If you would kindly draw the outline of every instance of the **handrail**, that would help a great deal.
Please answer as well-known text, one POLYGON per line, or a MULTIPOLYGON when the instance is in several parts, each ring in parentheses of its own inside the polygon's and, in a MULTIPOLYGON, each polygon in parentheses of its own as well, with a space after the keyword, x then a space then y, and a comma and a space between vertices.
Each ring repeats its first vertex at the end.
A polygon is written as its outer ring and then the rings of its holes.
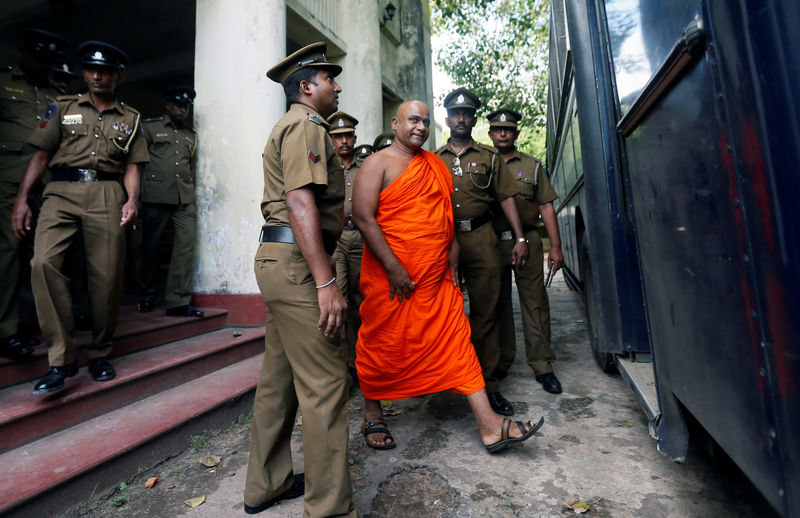
POLYGON ((698 17, 690 22, 684 29, 681 38, 676 42, 666 59, 644 87, 633 103, 628 111, 617 124, 617 129, 621 135, 627 137, 634 131, 644 117, 653 109, 656 104, 678 81, 681 75, 691 64, 702 56, 705 45, 705 32, 703 26, 703 19, 698 17))

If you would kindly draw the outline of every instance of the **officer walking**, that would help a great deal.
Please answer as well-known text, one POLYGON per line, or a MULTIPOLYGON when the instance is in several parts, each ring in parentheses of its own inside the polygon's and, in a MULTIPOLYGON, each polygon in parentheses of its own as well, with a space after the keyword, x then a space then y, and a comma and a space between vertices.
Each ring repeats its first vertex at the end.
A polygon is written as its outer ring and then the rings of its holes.
POLYGON ((362 237, 352 217, 352 200, 353 186, 361 164, 354 157, 356 138, 355 128, 359 121, 345 112, 337 112, 327 119, 331 129, 329 133, 337 153, 344 167, 345 190, 344 209, 344 228, 333 256, 335 262, 337 282, 348 305, 347 317, 345 326, 346 344, 345 356, 351 378, 357 383, 357 376, 355 366, 355 349, 360 323, 359 308, 363 298, 360 292, 360 270, 364 244, 362 237))
POLYGON ((266 72, 270 79, 283 85, 290 108, 272 130, 263 153, 264 194, 261 206, 265 221, 255 259, 255 275, 267 308, 266 347, 254 404, 249 462, 244 497, 246 513, 253 514, 263 511, 279 500, 304 496, 305 517, 355 516, 347 453, 349 431, 346 366, 338 337, 348 308, 337 285, 331 258, 343 226, 344 178, 341 165, 328 132, 327 118, 337 110, 340 88, 334 78, 342 68, 327 61, 325 43, 314 43, 291 54, 266 72), (298 403, 303 415, 302 435, 306 478, 293 473, 290 444, 298 403))
POLYGON ((45 112, 43 121, 27 141, 37 148, 26 170, 14 203, 13 224, 15 234, 19 239, 31 231, 31 212, 26 200, 30 191, 49 165, 53 171, 53 179, 46 187, 36 235, 32 268, 32 284, 42 335, 49 345, 48 356, 50 369, 35 385, 33 394, 43 394, 62 389, 65 378, 77 375, 76 342, 68 279, 60 272, 65 253, 78 231, 83 235, 87 263, 89 295, 93 326, 92 340, 85 348, 89 358, 89 372, 96 381, 113 379, 116 373, 107 358, 112 349, 112 337, 116 326, 122 287, 124 256, 124 228, 136 215, 139 178, 137 164, 149 161, 147 147, 140 135, 140 116, 138 111, 120 102, 114 93, 123 79, 128 58, 120 49, 102 42, 88 40, 77 49, 83 67, 82 76, 88 88, 87 94, 59 97, 45 112))
MULTIPOLYGON (((0 68, 0 148, 0 287, 0 356, 14 359, 29 358, 37 341, 20 335, 18 306, 20 283, 28 286, 30 276, 26 275, 33 248, 33 233, 20 241, 15 237, 12 227, 12 210, 22 177, 35 149, 26 145, 27 138, 42 123, 44 110, 53 103, 58 93, 49 83, 48 75, 56 57, 68 49, 68 41, 57 35, 43 31, 29 29, 24 32, 21 44, 19 65, 0 68)), ((37 185, 30 191, 31 227, 34 228, 41 201, 41 186, 37 185)))
POLYGON ((465 281, 469 299, 469 319, 472 330, 471 337, 482 368, 489 401, 494 411, 503 415, 513 415, 513 406, 499 393, 499 380, 495 373, 500 354, 499 331, 497 320, 499 293, 500 258, 497 237, 489 224, 492 220, 491 205, 497 201, 511 225, 515 243, 512 249, 512 266, 522 269, 528 260, 528 248, 513 196, 516 192, 516 187, 503 161, 492 147, 477 143, 472 139, 471 132, 477 121, 475 111, 482 105, 473 93, 465 88, 458 88, 445 97, 444 106, 447 110, 446 124, 451 129, 451 136, 446 145, 434 152, 450 167, 454 184, 453 205, 456 234, 460 247, 459 270, 465 281))
POLYGON ((166 102, 166 114, 157 118, 145 120, 142 125, 150 156, 150 162, 144 166, 141 179, 142 225, 141 258, 139 266, 140 300, 138 306, 140 312, 152 311, 155 300, 155 273, 158 269, 159 242, 168 223, 172 223, 174 232, 172 252, 165 290, 166 314, 170 316, 184 316, 203 317, 203 312, 190 306, 192 262, 196 228, 195 177, 193 160, 197 145, 197 135, 185 122, 196 94, 189 86, 176 86, 161 92, 166 102))
MULTIPOLYGON (((530 258, 526 268, 514 272, 521 305, 522 323, 527 362, 545 391, 556 394, 563 392, 561 385, 554 373, 551 364, 555 357, 550 344, 551 339, 549 305, 543 271, 543 252, 541 240, 537 229, 540 211, 551 243, 548 261, 550 278, 563 264, 563 254, 561 250, 559 233, 552 202, 558 197, 540 163, 537 159, 516 149, 515 142, 520 134, 517 125, 522 116, 513 110, 502 108, 488 115, 490 125, 489 136, 500 153, 518 188, 515 198, 524 232, 529 244, 530 258)), ((511 292, 511 252, 514 242, 511 226, 502 214, 495 214, 493 225, 500 241, 501 264, 499 317, 501 352, 496 374, 499 379, 505 378, 515 356, 516 350, 511 292)))

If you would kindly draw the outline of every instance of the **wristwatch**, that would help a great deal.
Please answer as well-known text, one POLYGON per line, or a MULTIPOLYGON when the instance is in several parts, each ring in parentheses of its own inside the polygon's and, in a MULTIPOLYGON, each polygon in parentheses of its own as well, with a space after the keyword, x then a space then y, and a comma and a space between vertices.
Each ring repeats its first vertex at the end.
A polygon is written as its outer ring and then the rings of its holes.
POLYGON ((528 243, 528 240, 524 237, 519 237, 521 238, 517 238, 517 242, 520 243, 528 243))

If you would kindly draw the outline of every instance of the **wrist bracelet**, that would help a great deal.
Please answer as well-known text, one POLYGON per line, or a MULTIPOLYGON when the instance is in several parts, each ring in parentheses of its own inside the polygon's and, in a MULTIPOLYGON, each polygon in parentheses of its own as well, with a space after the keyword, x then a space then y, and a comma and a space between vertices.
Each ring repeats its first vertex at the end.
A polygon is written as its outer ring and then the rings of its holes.
POLYGON ((321 285, 317 285, 316 288, 317 289, 325 288, 326 287, 330 285, 336 281, 336 277, 334 276, 331 280, 321 285))

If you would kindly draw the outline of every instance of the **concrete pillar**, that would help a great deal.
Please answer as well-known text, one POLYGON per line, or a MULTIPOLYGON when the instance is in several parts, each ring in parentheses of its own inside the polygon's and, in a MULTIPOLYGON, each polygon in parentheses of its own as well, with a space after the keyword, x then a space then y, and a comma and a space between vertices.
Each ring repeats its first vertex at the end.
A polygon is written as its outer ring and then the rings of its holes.
POLYGON ((286 55, 286 0, 196 0, 195 74, 196 101, 194 107, 194 126, 200 139, 196 158, 197 176, 197 216, 196 269, 193 288, 196 293, 246 294, 258 292, 253 272, 253 259, 263 218, 260 211, 263 189, 262 153, 271 128, 285 112, 285 98, 281 87, 265 78, 266 71, 286 55))
POLYGON ((378 18, 378 3, 374 0, 350 0, 340 2, 340 26, 347 45, 347 54, 341 61, 343 71, 338 81, 343 90, 340 96, 340 109, 356 117, 359 121, 356 131, 358 143, 371 143, 377 135, 383 131, 382 122, 382 84, 380 50, 380 30, 378 18))

